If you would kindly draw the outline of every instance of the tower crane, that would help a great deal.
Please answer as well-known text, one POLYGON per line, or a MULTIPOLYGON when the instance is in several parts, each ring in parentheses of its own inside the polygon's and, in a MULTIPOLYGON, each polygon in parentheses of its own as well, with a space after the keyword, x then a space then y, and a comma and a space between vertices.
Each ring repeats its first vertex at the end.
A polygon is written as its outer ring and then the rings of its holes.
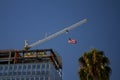
POLYGON ((29 45, 27 41, 25 39, 25 44, 24 49, 26 50, 30 49, 30 48, 43 43, 54 38, 58 36, 71 30, 82 25, 83 24, 87 22, 87 19, 84 19, 72 25, 61 30, 53 34, 52 34, 49 36, 37 41, 36 42, 29 45))

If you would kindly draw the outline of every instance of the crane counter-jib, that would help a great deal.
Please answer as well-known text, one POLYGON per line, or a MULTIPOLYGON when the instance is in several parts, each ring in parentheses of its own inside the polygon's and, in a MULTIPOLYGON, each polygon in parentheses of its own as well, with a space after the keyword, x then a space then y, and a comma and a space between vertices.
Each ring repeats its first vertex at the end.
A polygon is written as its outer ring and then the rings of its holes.
POLYGON ((30 45, 26 45, 26 47, 30 48, 39 44, 43 43, 47 41, 60 35, 73 29, 80 26, 88 21, 86 20, 88 19, 84 19, 72 25, 61 30, 49 36, 44 38, 44 39, 39 40, 36 42, 30 45))

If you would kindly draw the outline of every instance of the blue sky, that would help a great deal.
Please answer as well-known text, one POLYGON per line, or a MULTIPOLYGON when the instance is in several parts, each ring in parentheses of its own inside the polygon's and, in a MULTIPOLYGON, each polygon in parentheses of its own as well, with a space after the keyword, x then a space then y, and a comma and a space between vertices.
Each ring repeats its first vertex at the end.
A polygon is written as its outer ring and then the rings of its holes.
POLYGON ((110 65, 112 69, 112 73, 110 79, 113 80, 119 80, 120 78, 119 74, 120 70, 119 55, 120 57, 119 49, 120 51, 120 4, 119 0, 61 0, 57 1, 53 0, 4 0, 0 0, 0 46, 0 50, 5 49, 15 49, 19 50, 23 49, 24 44, 24 40, 28 40, 30 44, 40 39, 43 39, 46 33, 49 35, 56 32, 77 22, 85 18, 89 21, 85 24, 71 31, 67 34, 64 34, 57 37, 40 45, 36 46, 30 49, 38 49, 51 48, 56 51, 62 56, 63 62, 63 80, 79 80, 77 72, 79 66, 78 63, 78 59, 83 53, 88 51, 92 48, 95 48, 104 51, 106 56, 110 58, 111 63, 110 65), (69 37, 75 39, 79 42, 78 43, 74 45, 68 44, 67 41, 69 37))

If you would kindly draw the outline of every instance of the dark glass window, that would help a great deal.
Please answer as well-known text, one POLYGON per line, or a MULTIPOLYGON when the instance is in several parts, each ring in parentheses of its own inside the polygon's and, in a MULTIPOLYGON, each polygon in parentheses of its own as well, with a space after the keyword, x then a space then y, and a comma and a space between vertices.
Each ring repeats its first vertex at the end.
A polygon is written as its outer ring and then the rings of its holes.
POLYGON ((14 66, 10 65, 9 68, 8 76, 11 76, 13 71, 12 72, 13 67, 14 66))
POLYGON ((4 71, 0 70, 0 75, 1 77, 4 71))
POLYGON ((18 65, 18 70, 21 70, 22 69, 22 65, 18 65))
POLYGON ((8 71, 4 71, 3 74, 5 77, 8 73, 8 71))
POLYGON ((24 71, 23 70, 22 75, 26 75, 26 71, 24 71))
POLYGON ((35 80, 39 80, 39 76, 38 78, 36 75, 35 80))
POLYGON ((14 76, 17 75, 17 71, 14 70, 13 73, 14 76))
POLYGON ((31 65, 29 64, 28 66, 28 70, 30 70, 31 69, 31 65))
POLYGON ((45 71, 41 71, 42 75, 45 75, 45 71))
POLYGON ((26 79, 22 77, 21 80, 25 80, 26 79))
POLYGON ((32 75, 35 75, 36 73, 36 71, 32 71, 32 75))
POLYGON ((49 64, 46 64, 46 68, 49 69, 49 64))
POLYGON ((0 76, 2 76, 3 70, 3 66, 0 66, 0 76))
POLYGON ((3 70, 3 66, 0 66, 0 71, 3 70))
POLYGON ((17 70, 17 65, 14 65, 14 70, 17 70))
POLYGON ((37 64, 37 68, 39 71, 40 67, 40 64, 37 64))
POLYGON ((17 65, 14 65, 13 74, 14 76, 17 75, 17 65))
POLYGON ((18 75, 21 75, 22 67, 22 65, 18 65, 18 70, 17 71, 18 75))
POLYGON ((14 77, 10 80, 15 80, 15 77, 14 77))
POLYGON ((40 73, 40 64, 37 64, 37 68, 36 73, 38 76, 40 73))
POLYGON ((34 80, 34 77, 31 77, 31 80, 34 80))
POLYGON ((0 70, 0 76, 2 76, 2 72, 0 70))
POLYGON ((45 64, 43 63, 42 65, 42 69, 44 69, 45 68, 45 64))
POLYGON ((47 76, 46 75, 45 80, 49 80, 49 77, 47 76))
POLYGON ((20 77, 17 77, 16 80, 21 80, 20 77))
POLYGON ((3 80, 7 80, 4 78, 0 79, 3 80))
POLYGON ((9 70, 12 71, 13 66, 11 65, 10 64, 9 70))
POLYGON ((29 63, 28 66, 27 75, 30 75, 31 73, 31 65, 29 63))
POLYGON ((7 78, 6 80, 11 80, 11 78, 7 78))
POLYGON ((46 68, 45 69, 46 64, 44 63, 43 62, 41 70, 42 74, 45 74, 46 68))
POLYGON ((9 73, 8 71, 8 76, 11 76, 12 75, 12 71, 10 71, 9 73))
POLYGON ((23 65, 22 75, 26 75, 27 67, 26 65, 23 65))
POLYGON ((42 73, 40 71, 36 71, 36 74, 39 75, 42 73))
POLYGON ((30 75, 31 73, 31 71, 27 71, 27 75, 30 75))
POLYGON ((8 69, 8 65, 6 65, 4 69, 6 72, 8 69))
POLYGON ((21 71, 18 71, 18 75, 21 75, 21 71))
POLYGON ((26 77, 26 80, 29 80, 29 77, 26 77))
POLYGON ((34 64, 33 66, 32 64, 32 69, 36 69, 36 64, 34 64))
POLYGON ((46 75, 49 75, 49 71, 46 71, 46 75))
POLYGON ((23 65, 23 70, 26 70, 26 65, 23 65))
POLYGON ((35 75, 36 71, 36 64, 33 64, 32 67, 32 75, 35 75))
POLYGON ((41 75, 40 80, 44 80, 44 77, 42 76, 41 75))

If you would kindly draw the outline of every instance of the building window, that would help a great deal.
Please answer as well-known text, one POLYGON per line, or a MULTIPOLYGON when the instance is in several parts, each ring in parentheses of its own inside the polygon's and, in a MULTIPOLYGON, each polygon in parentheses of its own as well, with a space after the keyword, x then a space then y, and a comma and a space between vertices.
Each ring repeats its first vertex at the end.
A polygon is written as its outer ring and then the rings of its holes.
POLYGON ((13 71, 12 70, 13 66, 11 65, 10 64, 9 70, 13 71))
POLYGON ((34 80, 34 77, 31 77, 31 80, 34 80))
POLYGON ((0 75, 1 77, 3 72, 1 71, 0 71, 0 75))
POLYGON ((19 66, 18 64, 18 75, 21 75, 22 67, 21 63, 19 66))
POLYGON ((44 76, 42 76, 41 75, 40 80, 44 80, 44 76))
POLYGON ((7 76, 7 71, 4 71, 3 74, 5 76, 7 76))
POLYGON ((36 73, 38 76, 40 73, 41 67, 40 69, 40 64, 37 64, 37 68, 36 73))
POLYGON ((33 70, 37 69, 36 68, 36 64, 33 64, 32 67, 33 70))
POLYGON ((49 75, 49 71, 47 69, 46 74, 47 75, 49 75))
POLYGON ((31 66, 32 65, 28 64, 28 70, 31 70, 31 66))
POLYGON ((22 77, 21 80, 25 80, 26 79, 22 77))
POLYGON ((42 69, 45 69, 45 64, 43 62, 42 67, 42 69))
POLYGON ((22 75, 26 75, 27 68, 25 63, 23 66, 22 75))
POLYGON ((0 71, 4 70, 3 69, 3 66, 0 66, 0 71))
POLYGON ((36 75, 35 80, 39 80, 39 76, 38 78, 36 75))
POLYGON ((13 75, 12 71, 9 71, 8 74, 8 76, 12 76, 13 75))
POLYGON ((14 68, 13 73, 14 76, 17 75, 17 64, 16 66, 15 64, 13 70, 14 68))
POLYGON ((20 77, 17 77, 16 80, 21 80, 20 77))
POLYGON ((48 70, 49 68, 49 64, 47 62, 46 67, 48 70))
POLYGON ((22 69, 22 65, 18 65, 18 70, 21 70, 22 69))
POLYGON ((3 70, 3 66, 0 66, 0 76, 2 76, 3 70))
POLYGON ((6 71, 8 71, 8 65, 6 65, 4 69, 6 71))
POLYGON ((17 65, 14 65, 14 70, 17 70, 17 65))
POLYGON ((26 65, 23 65, 23 70, 26 70, 26 65))
POLYGON ((45 71, 41 71, 42 75, 45 75, 45 71))
POLYGON ((28 66, 27 75, 30 75, 31 73, 31 65, 29 63, 28 66))
POLYGON ((46 75, 45 80, 49 80, 49 77, 47 76, 46 75))
POLYGON ((15 76, 14 78, 13 76, 11 80, 15 80, 15 76))
POLYGON ((35 75, 36 73, 36 64, 33 64, 32 67, 32 75, 35 75))
POLYGON ((9 67, 9 71, 8 75, 10 76, 14 74, 11 74, 14 72, 12 71, 13 67, 11 64, 9 67))
POLYGON ((10 80, 12 79, 8 77, 6 80, 10 80))
POLYGON ((26 80, 29 80, 29 77, 26 77, 26 80))

